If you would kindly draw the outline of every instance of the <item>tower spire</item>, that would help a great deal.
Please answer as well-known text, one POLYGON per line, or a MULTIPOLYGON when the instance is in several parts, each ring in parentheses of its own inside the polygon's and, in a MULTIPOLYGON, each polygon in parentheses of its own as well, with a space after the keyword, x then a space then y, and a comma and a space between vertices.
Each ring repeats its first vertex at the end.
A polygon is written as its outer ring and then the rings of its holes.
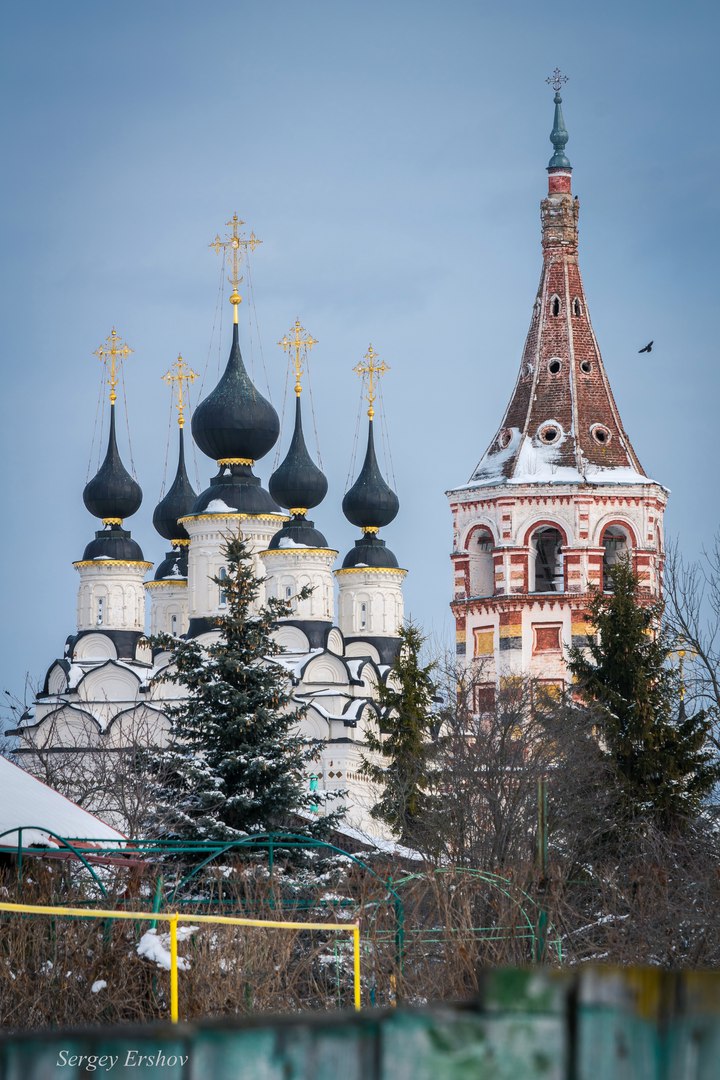
POLYGON ((554 148, 554 152, 548 164, 548 170, 560 169, 571 170, 571 165, 565 153, 565 147, 569 139, 569 135, 566 128, 562 111, 562 99, 560 91, 564 83, 568 82, 568 77, 562 74, 557 67, 551 76, 546 79, 547 83, 551 85, 555 91, 554 100, 555 107, 553 127, 550 136, 550 140, 554 148))
POLYGON ((252 252, 262 241, 258 239, 252 231, 249 238, 241 237, 237 229, 246 223, 234 213, 233 218, 225 224, 232 230, 230 235, 223 241, 218 233, 209 246, 215 250, 218 255, 221 250, 229 251, 232 259, 232 271, 228 279, 234 290, 229 298, 234 310, 233 317, 234 324, 238 324, 238 307, 242 300, 238 290, 238 285, 243 279, 240 273, 240 264, 243 250, 247 251, 248 247, 252 252))

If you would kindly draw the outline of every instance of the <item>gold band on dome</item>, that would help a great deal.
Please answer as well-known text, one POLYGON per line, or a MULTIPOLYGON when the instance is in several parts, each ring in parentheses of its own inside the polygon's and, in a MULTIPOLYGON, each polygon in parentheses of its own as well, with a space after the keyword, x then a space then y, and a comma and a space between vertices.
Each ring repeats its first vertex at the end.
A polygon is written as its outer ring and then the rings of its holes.
POLYGON ((72 562, 73 567, 77 569, 94 567, 99 569, 104 570, 119 566, 125 566, 142 568, 145 570, 152 568, 154 564, 151 562, 136 560, 126 560, 118 559, 101 558, 92 560, 83 560, 72 562))
POLYGON ((252 466, 255 459, 236 457, 228 457, 230 458, 217 459, 217 464, 221 466, 228 465, 241 465, 252 466))
POLYGON ((190 539, 172 539, 170 544, 174 547, 187 547, 190 543, 190 539))
POLYGON ((122 525, 123 519, 118 517, 108 517, 106 518, 102 518, 102 523, 105 525, 122 525))
POLYGON ((377 534, 379 531, 379 527, 366 526, 368 527, 362 527, 361 531, 364 534, 377 534))
POLYGON ((404 576, 408 573, 407 569, 386 567, 375 567, 367 566, 365 567, 359 567, 339 568, 333 572, 335 576, 364 573, 379 574, 392 574, 404 576))
POLYGON ((295 507, 293 508, 289 508, 289 513, 294 516, 303 516, 307 514, 308 508, 295 507))

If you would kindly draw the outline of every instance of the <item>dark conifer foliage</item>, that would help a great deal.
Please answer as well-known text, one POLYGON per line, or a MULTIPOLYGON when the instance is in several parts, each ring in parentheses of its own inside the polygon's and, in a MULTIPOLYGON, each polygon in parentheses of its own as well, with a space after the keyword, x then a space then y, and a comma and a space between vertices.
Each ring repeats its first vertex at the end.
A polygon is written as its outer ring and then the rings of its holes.
POLYGON ((308 774, 318 749, 301 738, 296 728, 303 711, 291 705, 290 682, 282 666, 272 660, 283 651, 271 635, 278 619, 291 613, 288 602, 272 599, 255 613, 261 582, 255 575, 250 554, 242 538, 229 538, 224 550, 228 576, 213 579, 226 595, 227 612, 216 620, 221 639, 210 645, 160 634, 150 639, 151 647, 171 652, 172 664, 159 678, 178 683, 188 695, 181 703, 166 709, 171 721, 171 743, 162 753, 163 787, 157 798, 155 830, 169 836, 204 838, 231 838, 288 825, 293 812, 304 811, 323 803, 322 792, 309 793, 308 774))
POLYGON ((413 844, 419 829, 425 834, 427 817, 435 802, 428 791, 432 770, 432 760, 435 753, 433 703, 436 693, 432 675, 435 664, 422 665, 420 655, 425 640, 418 627, 410 622, 401 628, 399 652, 386 682, 378 686, 376 696, 381 718, 379 734, 369 731, 366 737, 366 744, 376 757, 364 761, 363 769, 368 778, 381 788, 379 802, 370 810, 373 817, 388 824, 404 843, 413 844))
POLYGON ((687 716, 681 700, 677 672, 669 663, 670 645, 661 628, 662 602, 641 602, 639 580, 627 561, 618 563, 612 571, 613 591, 594 593, 590 606, 590 617, 599 634, 585 650, 572 648, 569 667, 584 698, 600 706, 600 736, 616 771, 625 811, 631 816, 649 816, 664 828, 675 827, 697 815, 703 801, 720 778, 720 768, 709 740, 710 723, 703 710, 687 716))

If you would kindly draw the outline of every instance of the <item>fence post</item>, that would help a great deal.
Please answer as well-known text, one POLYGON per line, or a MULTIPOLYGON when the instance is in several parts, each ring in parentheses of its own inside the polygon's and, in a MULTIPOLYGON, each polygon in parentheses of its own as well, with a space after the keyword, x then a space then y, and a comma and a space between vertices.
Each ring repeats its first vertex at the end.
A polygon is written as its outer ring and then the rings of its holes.
POLYGON ((360 969, 360 926, 358 921, 353 928, 353 946, 354 968, 354 1005, 356 1011, 361 1009, 361 992, 360 969))
POLYGON ((178 999, 178 972, 177 939, 178 914, 174 913, 170 918, 170 955, 171 959, 170 980, 170 1001, 171 1023, 177 1023, 179 1018, 178 999))

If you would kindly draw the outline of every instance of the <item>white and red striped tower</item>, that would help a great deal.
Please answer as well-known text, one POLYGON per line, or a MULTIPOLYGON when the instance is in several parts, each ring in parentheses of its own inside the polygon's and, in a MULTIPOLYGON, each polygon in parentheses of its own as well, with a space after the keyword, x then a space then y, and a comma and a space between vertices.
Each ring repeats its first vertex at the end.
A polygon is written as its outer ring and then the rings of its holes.
POLYGON ((541 203, 543 266, 518 378, 500 427, 467 484, 448 492, 454 525, 454 598, 451 605, 456 621, 457 656, 468 665, 475 660, 490 693, 498 678, 522 673, 556 684, 566 681, 566 648, 572 644, 582 644, 588 634, 587 607, 590 586, 609 587, 608 569, 620 554, 627 551, 649 597, 660 594, 663 557, 663 514, 668 492, 645 474, 621 422, 590 320, 578 263, 578 202, 571 189, 572 168, 564 152, 568 138, 563 119, 560 90, 564 77, 556 69, 553 78, 555 110, 547 197, 541 203))

